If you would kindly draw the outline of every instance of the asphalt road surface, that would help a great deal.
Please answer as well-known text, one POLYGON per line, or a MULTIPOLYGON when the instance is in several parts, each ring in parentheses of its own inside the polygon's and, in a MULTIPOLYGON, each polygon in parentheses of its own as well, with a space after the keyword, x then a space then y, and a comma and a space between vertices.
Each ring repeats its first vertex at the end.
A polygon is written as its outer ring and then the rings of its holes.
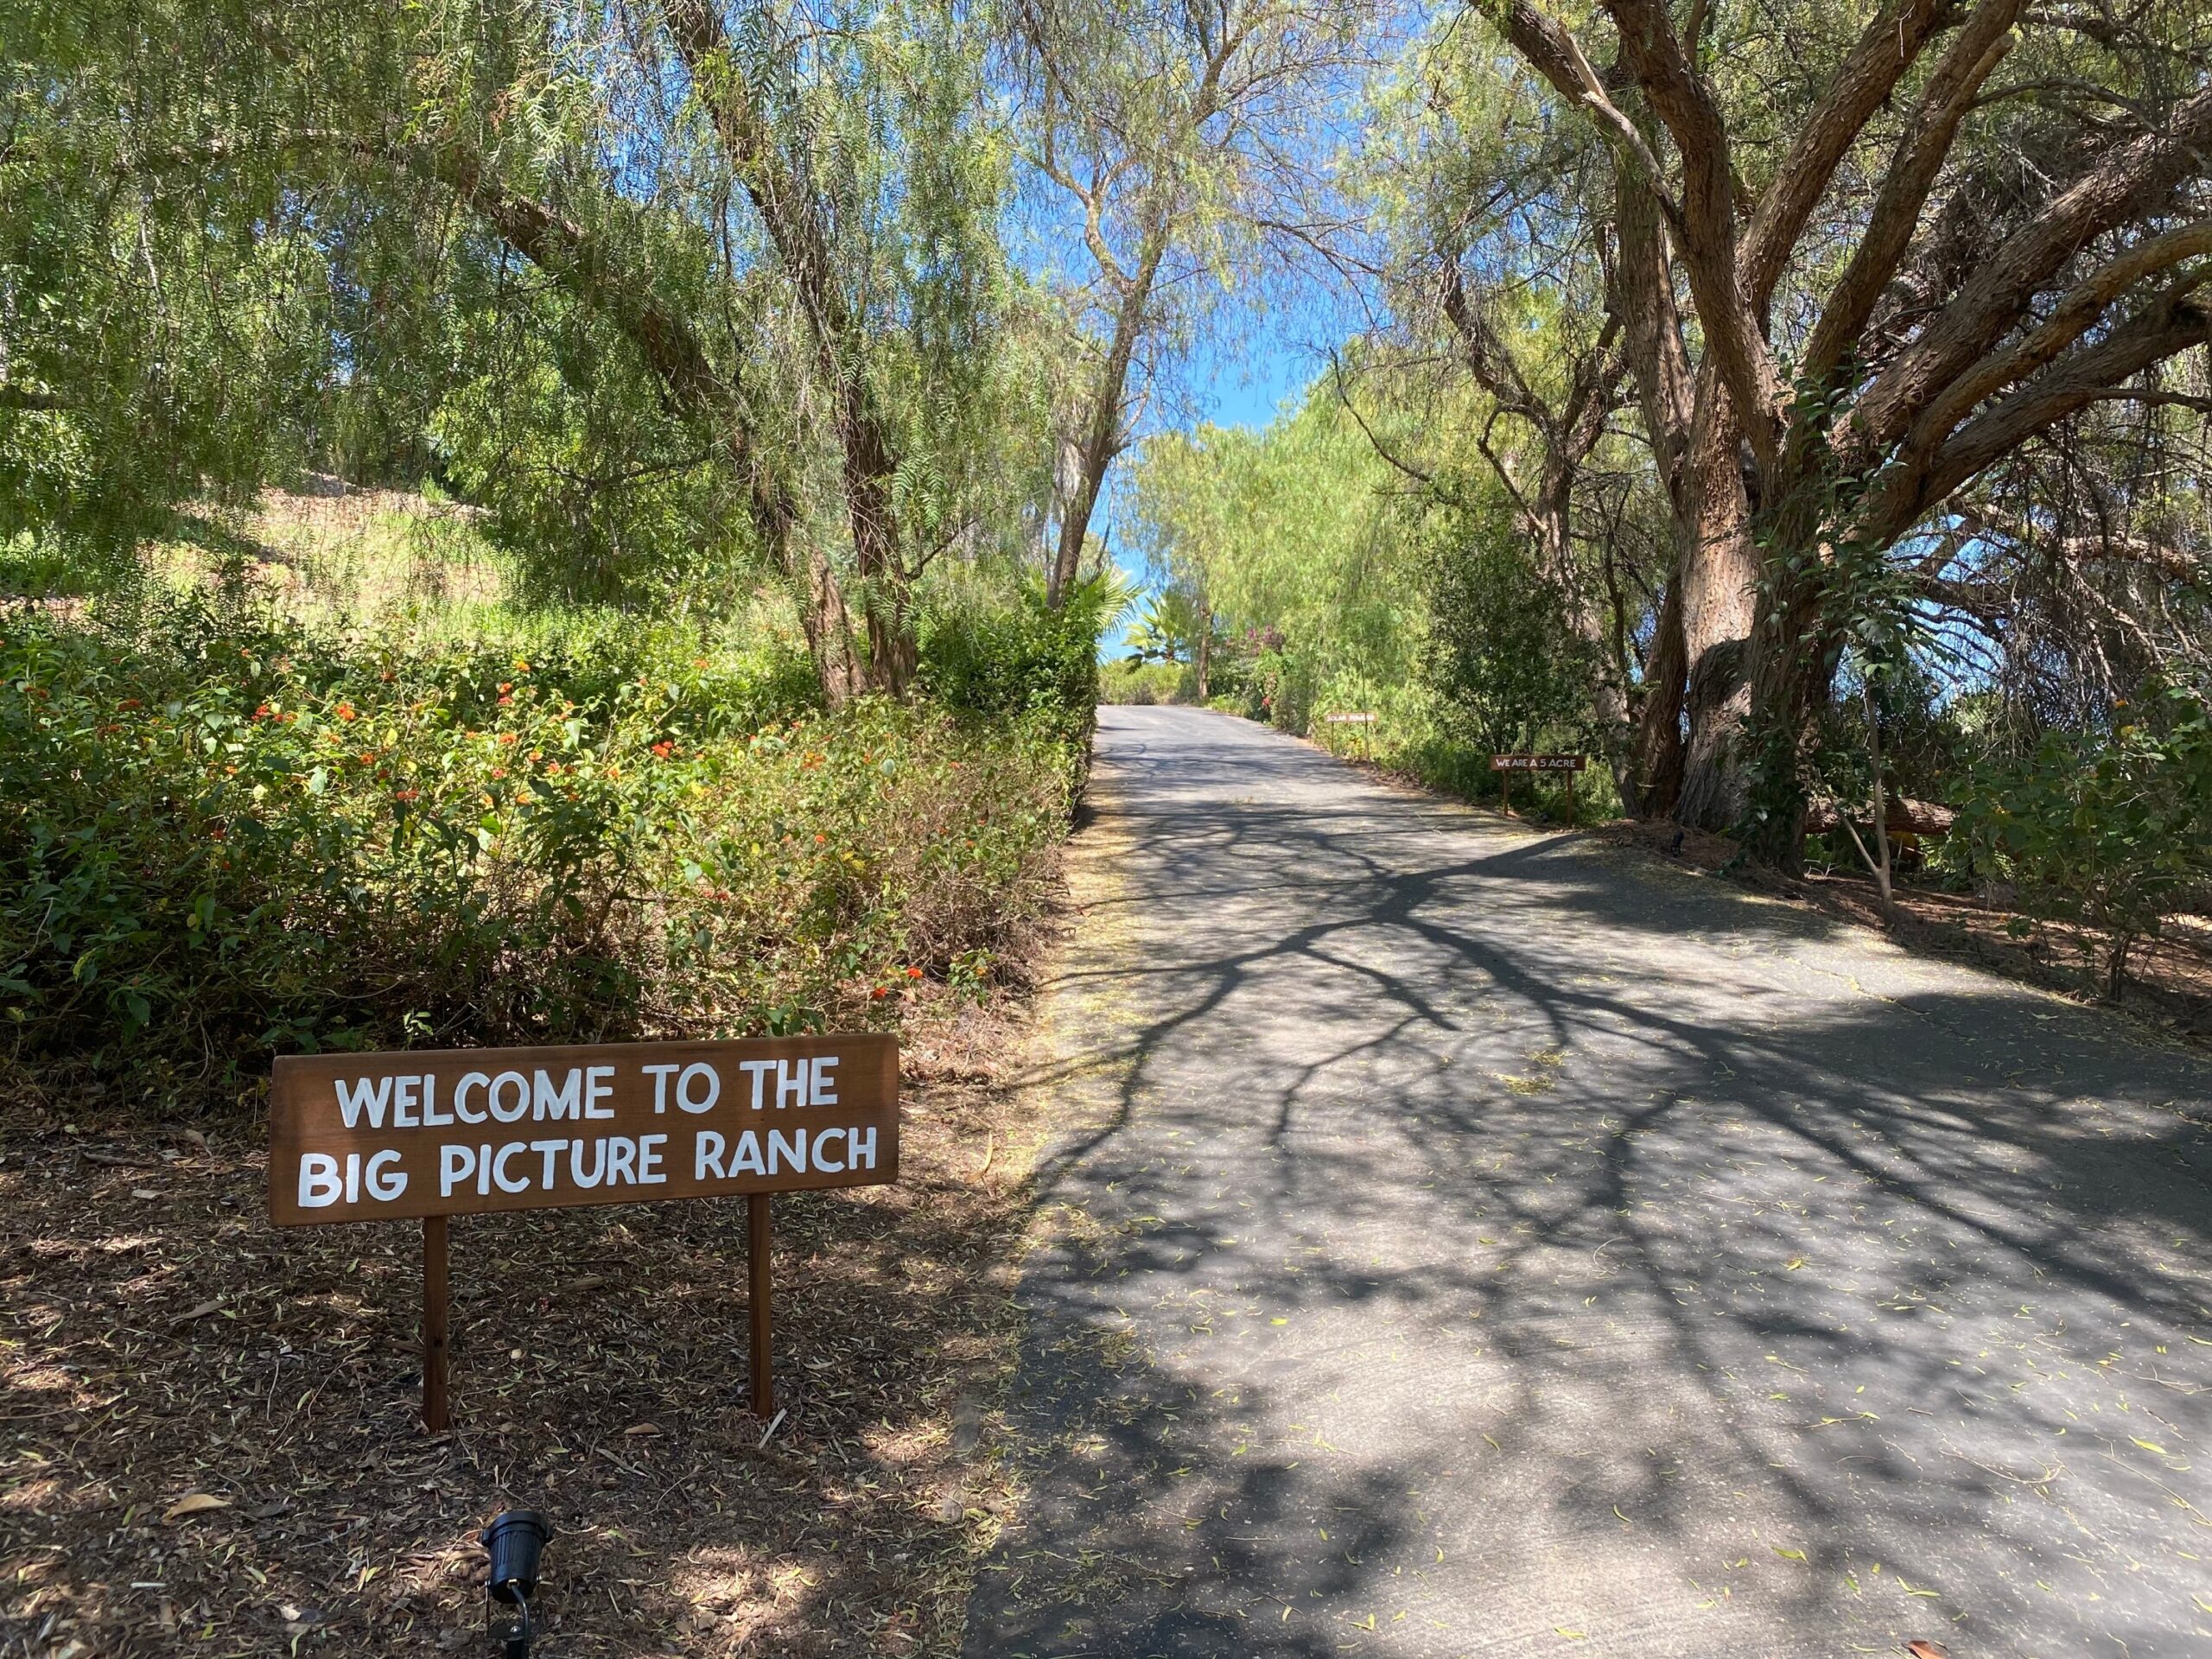
POLYGON ((1832 1656, 1940 1642, 1955 1656, 2212 1655, 2211 1066, 2127 1025, 1639 855, 1379 786, 1299 743, 1203 710, 1107 709, 1075 878, 1085 913, 1048 1009, 1056 1135, 1045 1160, 1011 1447, 1027 1495, 978 1581, 969 1655, 1832 1656))

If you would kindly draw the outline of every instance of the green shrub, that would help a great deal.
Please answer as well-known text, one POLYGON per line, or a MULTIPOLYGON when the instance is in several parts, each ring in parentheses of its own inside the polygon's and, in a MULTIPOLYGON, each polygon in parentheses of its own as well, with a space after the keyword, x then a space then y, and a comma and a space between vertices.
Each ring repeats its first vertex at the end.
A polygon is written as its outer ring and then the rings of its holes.
POLYGON ((2023 911, 2083 924, 2106 936, 2105 986, 2116 997, 2124 987, 2129 952, 2139 940, 2160 934, 2165 918, 2212 880, 2212 728, 2202 689, 2154 685, 2115 715, 2122 722, 2108 734, 2046 733, 2032 753, 1981 767, 1964 792, 1952 839, 1970 848, 1982 870, 2015 884, 2023 911))
POLYGON ((1103 703, 1148 706, 1167 704, 1179 701, 1190 671, 1176 664, 1113 662, 1099 669, 1098 700, 1103 703))
POLYGON ((1589 730, 1590 688, 1597 669, 1595 652, 1568 626, 1560 595, 1538 575, 1522 542, 1499 524, 1485 523, 1439 565, 1431 597, 1432 626, 1425 664, 1427 677, 1472 747, 1486 753, 1558 743, 1571 732, 1574 747, 1596 747, 1596 734, 1589 730))
POLYGON ((831 718, 798 702, 803 685, 779 660, 649 653, 643 662, 596 648, 521 656, 496 645, 416 652, 393 638, 318 634, 265 611, 199 597, 166 601, 132 619, 22 614, 0 620, 0 995, 16 1058, 121 1071, 171 1099, 227 1088, 281 1050, 772 1032, 891 1020, 896 990, 923 976, 977 983, 1040 887, 1071 803, 1065 715, 1055 709, 957 719, 933 708, 868 702, 831 718))
POLYGON ((1041 584, 1030 583, 1013 606, 968 606, 925 616, 921 636, 921 682, 925 690, 946 708, 997 717, 1022 715, 1060 747, 1071 797, 1087 774, 1099 686, 1097 639, 1118 597, 1107 583, 1096 580, 1081 585, 1058 612, 1046 606, 1041 584))

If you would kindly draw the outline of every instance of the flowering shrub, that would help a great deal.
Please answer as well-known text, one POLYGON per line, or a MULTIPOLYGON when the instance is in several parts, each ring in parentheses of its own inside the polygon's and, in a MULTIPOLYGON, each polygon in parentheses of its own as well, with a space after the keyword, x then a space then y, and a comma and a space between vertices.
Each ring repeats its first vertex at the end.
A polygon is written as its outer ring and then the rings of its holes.
POLYGON ((1040 893, 1047 859, 1068 813, 1068 756, 1029 716, 959 719, 932 708, 867 703, 833 717, 791 703, 788 673, 690 655, 584 665, 539 660, 495 646, 417 653, 391 639, 340 641, 275 618, 185 599, 130 623, 23 614, 0 619, 0 1002, 17 1057, 129 1068, 152 1090, 175 1096, 222 1086, 279 1050, 747 1033, 894 1021, 899 997, 926 976, 969 988, 1040 893))

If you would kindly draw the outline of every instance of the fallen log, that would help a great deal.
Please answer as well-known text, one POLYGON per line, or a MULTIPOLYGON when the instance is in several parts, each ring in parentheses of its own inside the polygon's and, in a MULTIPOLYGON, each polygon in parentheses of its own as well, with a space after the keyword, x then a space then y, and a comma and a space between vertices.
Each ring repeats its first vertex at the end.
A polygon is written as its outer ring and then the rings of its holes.
MULTIPOLYGON (((1955 810, 1944 804, 1906 798, 1891 798, 1886 802, 1885 830, 1892 836, 1909 835, 1923 837, 1940 837, 1948 833, 1955 819, 1955 810)), ((1805 827, 1808 833, 1821 834, 1840 828, 1842 821, 1834 803, 1815 804, 1808 810, 1805 827)), ((1863 823, 1866 815, 1861 810, 1847 814, 1855 822, 1863 823)))

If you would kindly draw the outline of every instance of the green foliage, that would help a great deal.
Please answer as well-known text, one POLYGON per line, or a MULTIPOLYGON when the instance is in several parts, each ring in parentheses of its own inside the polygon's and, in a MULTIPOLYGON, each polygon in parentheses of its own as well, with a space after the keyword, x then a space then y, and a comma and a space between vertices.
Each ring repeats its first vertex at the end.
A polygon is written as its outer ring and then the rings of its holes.
POLYGON ((997 716, 1027 715, 1063 749, 1071 787, 1078 787, 1087 769, 1090 741, 1095 726, 1099 675, 1096 656, 1100 635, 1127 602, 1128 594, 1111 577, 1095 577, 1077 585, 1058 611, 1046 605, 1043 582, 1026 577, 1013 603, 990 602, 972 596, 937 607, 923 620, 921 679, 925 690, 949 709, 997 716))
POLYGON ((2116 996, 2124 984, 2128 953, 2138 939, 2156 936, 2183 896, 2202 893, 2212 877, 2212 728, 2203 686, 2166 683, 2152 686, 2133 706, 2122 706, 2115 729, 2097 736, 2051 730, 2026 756, 1990 762, 1974 774, 1955 827, 1985 868, 2016 884, 2020 904, 2030 914, 2063 918, 2099 931, 2108 940, 2106 986, 2116 996))
POLYGON ((1246 712, 1300 734, 1313 708, 1332 697, 1331 688, 1406 685, 1418 676, 1425 605, 1424 548, 1384 494, 1388 471, 1325 388, 1315 388, 1301 409, 1258 432, 1208 426, 1148 441, 1131 482, 1135 535, 1160 587, 1183 595, 1205 594, 1223 639, 1210 664, 1210 691, 1238 696, 1246 712))
POLYGON ((1124 645, 1130 653, 1127 660, 1131 666, 1153 662, 1168 665, 1194 660, 1200 626, 1198 604, 1187 591, 1171 587, 1149 595, 1139 617, 1125 636, 1124 645))
POLYGON ((669 411, 657 387, 603 321, 554 292, 533 296, 536 327, 518 329, 487 304, 456 329, 459 351, 479 371, 444 392, 427 427, 444 473, 465 499, 485 508, 484 533, 514 557, 529 593, 558 601, 634 602, 655 593, 712 591, 759 575, 760 556, 745 505, 709 438, 669 411))
POLYGON ((590 4, 367 6, 303 0, 280 20, 244 0, 32 0, 0 22, 9 141, 0 159, 0 545, 21 533, 80 562, 163 533, 173 510, 247 509, 261 488, 316 467, 392 482, 436 467, 538 594, 626 603, 745 593, 790 542, 823 556, 859 613, 903 631, 915 573, 956 542, 967 559, 1006 551, 1033 532, 1047 482, 1048 364, 1065 344, 1065 320, 1007 260, 1000 241, 1012 153, 988 109, 979 41, 944 9, 894 4, 866 14, 722 6, 729 50, 687 67, 665 15, 634 20, 590 4), (741 138, 714 118, 712 93, 731 77, 757 126, 741 138), (856 548, 852 508, 881 530, 888 552, 856 548))
POLYGON ((594 641, 587 652, 521 656, 495 644, 419 650, 394 637, 345 638, 311 632, 252 604, 200 595, 160 601, 138 615, 12 616, 0 631, 0 981, 16 1055, 121 1070, 173 1098, 223 1090, 276 1049, 596 1039, 661 1033, 753 1033, 882 1020, 895 989, 919 975, 976 977, 1040 889, 1040 855, 1063 828, 1070 801, 1064 722, 1048 711, 957 720, 932 709, 865 701, 834 719, 791 704, 784 669, 594 641))
POLYGON ((1108 704, 1149 706, 1173 703, 1183 699, 1191 674, 1189 670, 1175 664, 1122 661, 1103 665, 1099 672, 1099 702, 1108 704))
POLYGON ((1598 670, 1595 651, 1570 626, 1561 598, 1538 575, 1526 546, 1501 519, 1452 522, 1443 531, 1433 598, 1427 672, 1440 696, 1469 722, 1476 747, 1484 752, 1542 747, 1596 747, 1597 734, 1589 731, 1590 685, 1598 670))

